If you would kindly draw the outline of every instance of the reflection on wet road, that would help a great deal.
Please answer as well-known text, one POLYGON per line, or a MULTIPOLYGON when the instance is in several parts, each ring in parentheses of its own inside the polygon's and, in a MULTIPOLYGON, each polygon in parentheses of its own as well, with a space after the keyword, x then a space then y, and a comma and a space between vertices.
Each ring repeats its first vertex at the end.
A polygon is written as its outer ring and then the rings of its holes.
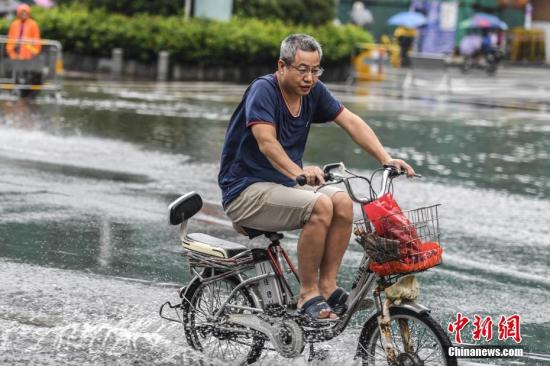
MULTIPOLYGON (((190 228, 244 243, 246 239, 233 232, 219 205, 220 195, 216 182, 219 155, 227 121, 245 86, 226 84, 175 83, 171 84, 71 82, 59 104, 42 97, 29 103, 5 98, 0 103, 0 276, 10 279, 0 284, 0 363, 79 364, 83 363, 170 364, 216 363, 195 353, 185 344, 181 328, 161 321, 156 314, 161 303, 176 296, 174 290, 190 277, 185 264, 178 254, 177 230, 167 224, 167 204, 179 195, 195 189, 207 202, 203 211, 190 228)), ((457 312, 496 317, 517 313, 522 316, 522 331, 531 352, 550 353, 550 312, 547 305, 550 282, 548 213, 550 209, 550 115, 540 111, 489 109, 462 103, 443 103, 432 100, 391 98, 375 89, 368 95, 357 94, 358 89, 335 85, 336 94, 352 110, 367 119, 393 155, 410 160, 425 179, 396 184, 396 196, 405 209, 437 202, 442 203, 441 221, 445 250, 444 265, 419 276, 423 288, 421 302, 429 306, 443 325, 453 320, 457 312)), ((341 161, 362 173, 375 167, 374 161, 356 149, 346 134, 331 124, 313 127, 305 158, 313 164, 341 161)), ((350 332, 326 345, 331 351, 330 361, 351 359, 363 314, 350 332)), ((346 255, 341 284, 349 285, 361 253, 353 243, 346 255)), ((288 233, 285 244, 294 256, 297 233, 288 233)), ((267 355, 263 362, 274 365, 279 361, 274 355, 267 355)))

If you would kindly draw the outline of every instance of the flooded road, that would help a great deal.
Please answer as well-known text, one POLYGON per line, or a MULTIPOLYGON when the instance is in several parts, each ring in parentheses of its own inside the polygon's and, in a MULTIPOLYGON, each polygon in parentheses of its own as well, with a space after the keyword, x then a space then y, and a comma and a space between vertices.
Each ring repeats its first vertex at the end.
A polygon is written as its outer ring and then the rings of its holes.
MULTIPOLYGON (((204 197, 206 209, 191 223, 191 229, 243 243, 247 241, 233 232, 219 205, 221 197, 216 181, 220 151, 228 120, 245 87, 231 84, 104 82, 66 82, 64 98, 58 102, 43 97, 29 103, 5 98, 0 101, 0 277, 0 364, 121 364, 126 365, 217 364, 186 345, 182 328, 158 318, 158 307, 167 300, 176 301, 175 290, 190 278, 187 266, 180 256, 177 229, 167 224, 167 205, 179 195, 195 189, 204 197)), ((444 325, 456 320, 456 314, 491 316, 496 323, 501 315, 520 314, 523 343, 531 353, 550 354, 550 285, 549 230, 550 192, 550 114, 546 112, 482 107, 468 104, 444 103, 428 99, 399 99, 336 84, 336 95, 352 110, 368 120, 392 155, 409 160, 424 179, 396 183, 395 195, 404 209, 441 202, 441 226, 445 251, 444 264, 418 276, 423 287, 420 302, 433 309, 433 315, 444 325)), ((333 124, 312 127, 305 159, 314 164, 343 161, 348 167, 365 174, 376 167, 374 160, 358 150, 346 134, 333 124)), ((330 350, 329 364, 336 360, 351 363, 361 322, 368 316, 360 312, 351 330, 322 346, 330 350)), ((349 286, 361 254, 357 245, 350 245, 340 283, 349 286)), ((294 256, 296 232, 286 234, 285 245, 294 256)), ((268 353, 259 364, 279 364, 282 360, 268 353)), ((294 365, 306 364, 304 357, 290 362, 294 365)), ((535 365, 539 362, 529 359, 518 364, 535 365)))

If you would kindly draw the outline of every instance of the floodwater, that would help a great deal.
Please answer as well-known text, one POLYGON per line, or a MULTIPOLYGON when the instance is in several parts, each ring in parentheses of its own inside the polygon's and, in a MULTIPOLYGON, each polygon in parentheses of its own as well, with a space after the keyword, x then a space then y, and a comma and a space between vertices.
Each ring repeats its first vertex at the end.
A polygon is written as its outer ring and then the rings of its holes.
MULTIPOLYGON (((181 194, 194 190, 202 194, 206 208, 191 224, 191 229, 243 243, 247 241, 233 232, 219 205, 221 195, 216 184, 219 156, 227 122, 244 89, 243 85, 186 83, 92 82, 67 82, 62 101, 42 97, 26 102, 3 96, 0 105, 0 364, 42 364, 199 365, 221 363, 191 349, 185 342, 182 326, 159 319, 158 308, 164 301, 177 301, 176 289, 191 278, 185 262, 180 256, 177 229, 167 224, 167 205, 181 194)), ((441 228, 445 250, 444 264, 418 276, 422 287, 420 302, 428 306, 445 329, 459 312, 473 320, 475 315, 494 319, 494 338, 498 337, 497 323, 501 316, 521 315, 522 343, 531 354, 550 354, 550 255, 550 228, 550 116, 549 112, 482 107, 466 103, 441 102, 433 98, 396 99, 378 92, 369 93, 338 85, 335 93, 351 110, 368 120, 392 155, 409 160, 425 178, 395 182, 395 194, 402 207, 408 209, 441 202, 441 228)), ((342 161, 353 170, 366 174, 376 167, 374 160, 360 151, 334 123, 312 127, 305 160, 316 165, 342 161)), ((344 361, 351 364, 360 326, 368 314, 359 312, 349 332, 321 346, 329 350, 328 364, 344 361)), ((358 247, 352 243, 345 257, 341 285, 349 285, 361 255, 358 247)), ((295 256, 295 232, 286 234, 285 247, 295 256)), ((514 365, 533 365, 545 362, 535 356, 515 361, 514 365)), ((284 360, 268 352, 259 364, 279 364, 284 360)), ((461 333, 464 341, 471 342, 472 324, 461 333)), ((305 365, 305 357, 285 362, 294 365, 305 365)), ((491 364, 511 364, 496 358, 491 364)))

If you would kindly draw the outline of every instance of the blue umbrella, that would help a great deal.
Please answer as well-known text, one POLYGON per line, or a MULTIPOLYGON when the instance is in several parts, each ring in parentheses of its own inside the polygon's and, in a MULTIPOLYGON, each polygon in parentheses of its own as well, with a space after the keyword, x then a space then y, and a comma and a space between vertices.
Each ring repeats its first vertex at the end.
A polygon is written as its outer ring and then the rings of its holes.
POLYGON ((482 13, 475 13, 474 15, 460 23, 460 28, 489 28, 506 30, 508 27, 505 22, 501 20, 496 16, 490 14, 482 13))
POLYGON ((412 28, 416 28, 421 26, 427 23, 427 18, 422 14, 417 12, 409 11, 401 12, 394 15, 388 19, 388 24, 394 26, 402 26, 412 28))

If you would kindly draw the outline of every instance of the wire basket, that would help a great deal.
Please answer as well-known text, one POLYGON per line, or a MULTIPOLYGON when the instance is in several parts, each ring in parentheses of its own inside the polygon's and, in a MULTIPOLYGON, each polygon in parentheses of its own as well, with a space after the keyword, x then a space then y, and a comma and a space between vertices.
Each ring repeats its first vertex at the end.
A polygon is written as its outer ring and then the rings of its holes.
POLYGON ((429 206, 385 216, 375 221, 364 219, 355 221, 355 233, 359 242, 372 259, 371 270, 382 275, 388 275, 402 273, 411 273, 425 270, 441 263, 442 250, 439 244, 440 238, 438 211, 438 205, 429 206))

